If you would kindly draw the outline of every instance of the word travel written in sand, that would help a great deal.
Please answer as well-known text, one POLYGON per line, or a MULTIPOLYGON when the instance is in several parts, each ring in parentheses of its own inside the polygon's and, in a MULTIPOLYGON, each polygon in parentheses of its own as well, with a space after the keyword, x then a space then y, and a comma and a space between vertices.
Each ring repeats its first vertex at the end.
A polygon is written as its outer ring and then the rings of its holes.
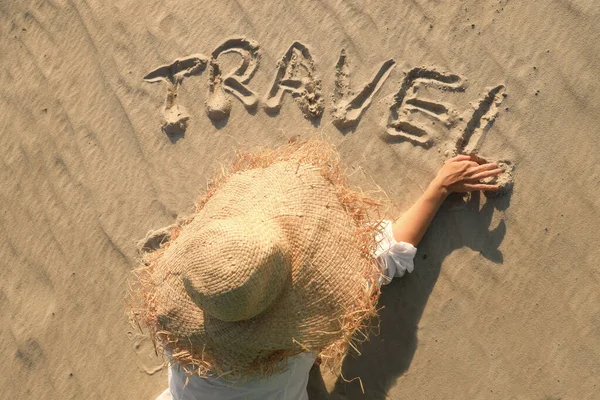
MULTIPOLYGON (((205 104, 207 116, 213 121, 226 121, 232 109, 232 98, 238 99, 249 112, 254 112, 260 103, 265 112, 274 115, 280 111, 285 94, 289 92, 306 118, 317 119, 322 116, 324 109, 321 81, 316 74, 312 54, 305 45, 297 41, 292 43, 278 63, 273 81, 265 95, 261 97, 248 86, 259 66, 261 53, 259 44, 253 40, 241 37, 227 39, 214 49, 210 56, 194 54, 178 59, 169 64, 158 67, 145 76, 144 80, 151 83, 165 82, 167 90, 163 114, 165 121, 162 128, 166 134, 184 133, 190 119, 185 107, 178 102, 178 89, 186 79, 208 72, 208 94, 205 104), (240 63, 230 71, 223 71, 218 58, 226 54, 233 54, 240 57, 240 63)), ((466 80, 460 75, 441 71, 433 67, 415 67, 406 72, 389 108, 386 126, 386 134, 390 142, 405 141, 428 149, 436 142, 425 125, 415 122, 412 115, 417 113, 439 123, 455 133, 452 137, 456 137, 456 150, 460 152, 476 152, 482 141, 484 134, 490 127, 498 113, 499 106, 506 94, 503 84, 488 88, 472 109, 460 114, 451 105, 438 101, 420 97, 418 88, 423 86, 450 92, 465 92, 466 80)), ((337 64, 331 111, 334 125, 340 129, 354 128, 394 68, 396 62, 391 58, 383 62, 368 81, 356 92, 352 92, 347 52, 342 48, 337 64)))

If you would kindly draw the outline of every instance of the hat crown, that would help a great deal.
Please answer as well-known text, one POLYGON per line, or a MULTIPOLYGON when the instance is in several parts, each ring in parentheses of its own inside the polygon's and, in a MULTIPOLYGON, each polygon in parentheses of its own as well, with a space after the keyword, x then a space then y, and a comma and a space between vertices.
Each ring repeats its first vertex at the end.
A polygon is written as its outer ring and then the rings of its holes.
POLYGON ((291 262, 289 258, 289 247, 277 226, 268 218, 248 214, 225 219, 211 220, 198 230, 190 229, 178 239, 177 251, 170 255, 168 262, 173 262, 183 266, 181 280, 190 299, 208 315, 223 321, 232 322, 250 319, 262 313, 272 305, 287 283, 291 281, 291 262))

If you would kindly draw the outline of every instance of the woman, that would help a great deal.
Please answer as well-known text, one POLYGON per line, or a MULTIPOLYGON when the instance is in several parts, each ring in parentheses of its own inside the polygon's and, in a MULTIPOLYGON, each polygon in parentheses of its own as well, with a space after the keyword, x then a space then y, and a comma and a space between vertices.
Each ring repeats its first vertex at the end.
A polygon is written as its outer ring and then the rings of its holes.
POLYGON ((460 155, 447 161, 421 197, 408 211, 394 222, 378 218, 379 201, 348 187, 334 150, 325 142, 313 140, 239 155, 232 167, 216 179, 197 203, 195 214, 172 230, 170 239, 163 247, 144 256, 144 265, 137 269, 132 313, 135 319, 148 327, 152 338, 169 358, 169 388, 157 399, 257 399, 292 400, 307 399, 308 372, 318 356, 325 366, 338 372, 343 358, 359 333, 365 334, 369 318, 375 316, 380 286, 412 269, 416 247, 443 201, 451 192, 496 191, 498 186, 481 183, 482 179, 495 177, 502 172, 495 163, 478 164, 470 156, 460 155))

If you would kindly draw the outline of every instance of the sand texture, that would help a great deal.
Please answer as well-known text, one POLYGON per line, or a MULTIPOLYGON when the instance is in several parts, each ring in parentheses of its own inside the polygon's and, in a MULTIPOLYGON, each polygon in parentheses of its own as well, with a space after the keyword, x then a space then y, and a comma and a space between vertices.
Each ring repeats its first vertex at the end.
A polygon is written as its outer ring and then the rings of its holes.
POLYGON ((324 137, 337 145, 353 182, 365 189, 383 188, 394 205, 388 216, 396 217, 416 200, 445 159, 456 152, 473 153, 506 166, 506 194, 497 197, 474 194, 468 202, 454 197, 444 205, 418 249, 415 272, 383 290, 380 334, 360 347, 362 357, 345 359, 344 378, 360 376, 366 395, 358 383, 312 369, 310 399, 600 399, 600 237, 600 2, 595 0, 395 1, 155 1, 5 0, 0 3, 0 261, 0 388, 5 399, 154 399, 166 386, 166 374, 150 343, 130 327, 124 313, 127 280, 137 258, 137 243, 151 230, 159 230, 191 212, 195 198, 234 149, 286 143, 290 137, 324 137))

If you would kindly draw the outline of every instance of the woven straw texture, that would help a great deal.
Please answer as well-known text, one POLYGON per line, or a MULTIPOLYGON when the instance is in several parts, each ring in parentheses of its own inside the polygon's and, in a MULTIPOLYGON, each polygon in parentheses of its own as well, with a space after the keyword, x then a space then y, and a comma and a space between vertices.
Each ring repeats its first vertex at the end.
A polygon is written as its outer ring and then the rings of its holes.
POLYGON ((224 173, 197 205, 197 212, 173 236, 170 242, 150 258, 137 274, 141 288, 135 294, 138 301, 133 313, 149 327, 151 335, 161 348, 171 351, 174 359, 182 364, 194 364, 201 375, 210 371, 233 376, 268 375, 276 371, 286 357, 308 350, 331 357, 329 366, 335 366, 346 351, 355 331, 364 325, 364 319, 375 315, 375 305, 379 292, 375 283, 379 271, 369 256, 375 245, 372 232, 365 231, 367 205, 376 208, 376 202, 348 189, 338 168, 335 152, 325 142, 305 142, 258 155, 239 155, 233 173, 224 173))

